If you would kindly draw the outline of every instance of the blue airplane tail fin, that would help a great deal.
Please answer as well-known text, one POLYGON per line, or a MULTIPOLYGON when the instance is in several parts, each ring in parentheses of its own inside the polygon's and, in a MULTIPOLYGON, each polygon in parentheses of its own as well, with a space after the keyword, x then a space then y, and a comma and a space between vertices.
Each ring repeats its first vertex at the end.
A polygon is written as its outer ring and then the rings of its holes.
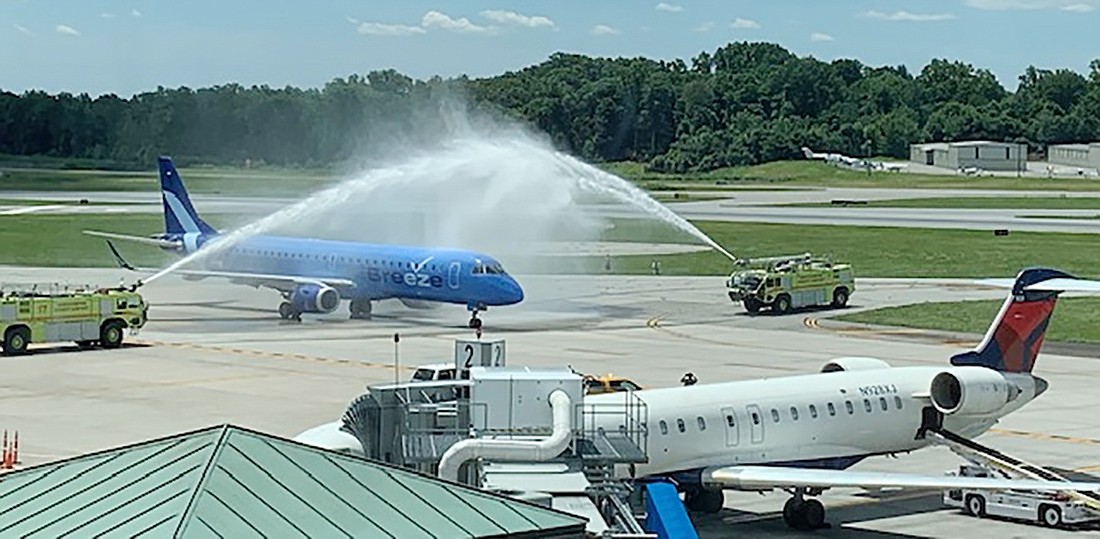
POLYGON ((218 232, 202 220, 192 205, 185 187, 170 157, 162 156, 158 158, 159 175, 162 191, 162 197, 164 212, 166 234, 179 234, 190 233, 214 234, 218 232))

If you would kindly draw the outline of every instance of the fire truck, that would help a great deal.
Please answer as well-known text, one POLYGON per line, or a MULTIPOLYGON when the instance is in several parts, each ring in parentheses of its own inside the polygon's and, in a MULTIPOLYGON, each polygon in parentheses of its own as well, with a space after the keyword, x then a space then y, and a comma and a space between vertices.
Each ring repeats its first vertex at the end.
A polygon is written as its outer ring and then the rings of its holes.
POLYGON ((118 348, 122 343, 127 329, 134 331, 146 324, 148 305, 137 291, 137 287, 56 289, 58 287, 43 287, 0 288, 0 331, 3 353, 10 356, 25 353, 29 344, 72 341, 82 348, 90 348, 97 345, 106 348, 118 348))
POLYGON ((827 257, 817 257, 806 254, 752 259, 740 259, 735 263, 738 267, 727 280, 728 295, 733 302, 742 304, 751 315, 769 307, 773 314, 785 314, 794 309, 810 306, 830 305, 834 308, 845 307, 850 296, 855 290, 854 273, 850 264, 835 263, 827 257))

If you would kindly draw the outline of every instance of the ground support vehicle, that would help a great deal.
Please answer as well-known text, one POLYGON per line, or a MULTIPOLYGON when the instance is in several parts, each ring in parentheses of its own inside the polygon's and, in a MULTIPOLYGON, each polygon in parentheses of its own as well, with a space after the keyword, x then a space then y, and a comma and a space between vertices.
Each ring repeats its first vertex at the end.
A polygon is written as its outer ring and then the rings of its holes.
MULTIPOLYGON (((979 489, 952 489, 944 492, 943 501, 945 505, 958 508, 975 517, 992 516, 1026 521, 1052 527, 1062 527, 1078 525, 1100 521, 1100 511, 1095 510, 1065 494, 1021 491, 979 489)), ((992 471, 983 467, 968 464, 961 466, 957 475, 972 477, 994 477, 992 471)), ((955 471, 948 474, 955 475, 955 471)))
POLYGON ((126 329, 136 330, 146 323, 148 305, 134 287, 71 289, 61 289, 46 287, 0 288, 0 333, 4 355, 16 355, 25 353, 30 343, 74 341, 83 349, 98 345, 104 348, 116 348, 122 345, 126 329))
POLYGON ((775 314, 785 314, 796 308, 827 305, 836 308, 844 307, 855 290, 854 273, 850 264, 835 263, 825 257, 817 257, 807 254, 753 259, 739 259, 736 263, 738 269, 732 272, 727 282, 728 295, 733 302, 742 304, 751 315, 768 308, 775 314))

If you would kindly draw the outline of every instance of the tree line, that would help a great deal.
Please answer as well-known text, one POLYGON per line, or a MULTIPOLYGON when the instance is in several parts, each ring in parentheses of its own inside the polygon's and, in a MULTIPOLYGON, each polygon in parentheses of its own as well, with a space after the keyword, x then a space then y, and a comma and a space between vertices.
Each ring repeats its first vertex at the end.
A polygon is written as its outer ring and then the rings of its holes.
POLYGON ((161 88, 127 98, 30 91, 19 94, 0 91, 0 154, 81 158, 147 166, 157 154, 170 153, 182 161, 239 164, 246 162, 315 166, 352 159, 364 150, 425 138, 441 123, 435 104, 457 95, 474 110, 515 119, 548 135, 559 148, 591 161, 636 160, 656 170, 682 172, 800 157, 800 146, 855 155, 907 156, 910 142, 980 139, 1023 142, 1040 151, 1048 144, 1100 140, 1100 59, 1092 61, 1088 73, 1027 67, 1015 92, 1006 91, 990 71, 957 61, 936 58, 914 75, 903 66, 872 67, 847 58, 828 62, 796 55, 775 44, 736 42, 686 60, 660 61, 642 58, 600 58, 558 53, 538 65, 492 77, 415 80, 392 69, 334 79, 320 88, 276 88, 230 84, 204 88, 161 88))

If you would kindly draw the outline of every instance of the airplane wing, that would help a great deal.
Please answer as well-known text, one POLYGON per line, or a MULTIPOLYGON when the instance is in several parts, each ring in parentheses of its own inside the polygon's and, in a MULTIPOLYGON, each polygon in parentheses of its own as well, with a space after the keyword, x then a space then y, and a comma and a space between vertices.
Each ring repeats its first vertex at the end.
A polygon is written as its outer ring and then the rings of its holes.
POLYGON ((955 476, 950 475, 930 476, 903 473, 873 472, 762 466, 731 466, 704 470, 702 477, 703 483, 710 486, 744 490, 769 490, 801 487, 808 488, 821 488, 844 487, 872 489, 889 488, 928 489, 982 489, 1091 492, 1100 491, 1100 483, 1071 482, 955 476))
MULTIPOLYGON (((278 274, 269 274, 245 272, 235 272, 211 270, 196 270, 178 269, 173 273, 196 280, 208 278, 222 278, 238 284, 244 284, 256 287, 266 287, 288 292, 299 286, 306 284, 311 284, 319 286, 326 286, 343 291, 354 289, 356 286, 354 281, 348 279, 334 278, 323 278, 278 274)), ((144 268, 132 266, 124 259, 111 241, 106 241, 119 267, 136 272, 153 273, 159 272, 161 268, 144 268)))
POLYGON ((210 270, 187 270, 181 269, 174 272, 179 275, 197 280, 208 278, 221 278, 237 284, 244 284, 256 287, 267 287, 282 291, 289 291, 301 285, 309 284, 332 287, 338 290, 348 290, 356 288, 355 282, 349 279, 333 278, 323 278, 289 275, 252 273, 248 272, 234 272, 210 270))
POLYGON ((182 242, 177 240, 168 240, 160 238, 136 236, 96 231, 88 230, 84 230, 83 233, 87 235, 109 239, 115 239, 146 244, 164 248, 180 249, 184 248, 182 242))
MULTIPOLYGON (((1069 292, 1100 292, 1100 281, 1071 278, 1052 278, 1025 286, 1025 290, 1069 292)), ((975 281, 975 284, 986 286, 1002 288, 1013 288, 1016 280, 1012 279, 990 278, 975 281)))

